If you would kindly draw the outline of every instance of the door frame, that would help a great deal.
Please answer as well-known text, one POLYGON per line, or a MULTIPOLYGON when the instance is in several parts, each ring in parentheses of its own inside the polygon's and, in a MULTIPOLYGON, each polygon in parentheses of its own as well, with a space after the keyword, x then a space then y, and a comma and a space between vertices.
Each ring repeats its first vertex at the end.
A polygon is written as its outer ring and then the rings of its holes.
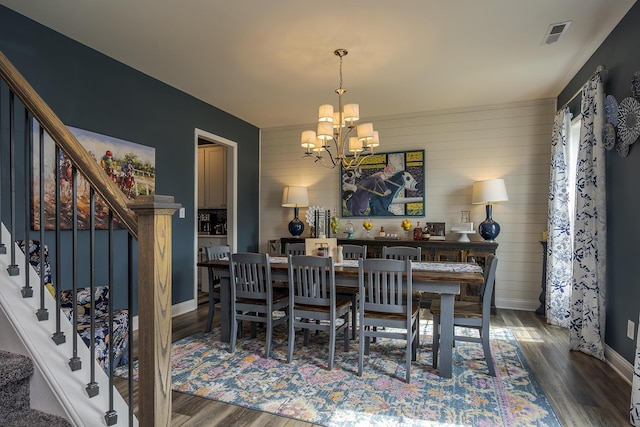
POLYGON ((198 147, 198 141, 201 139, 213 143, 225 146, 227 150, 226 156, 227 190, 226 194, 227 214, 227 243, 230 247, 231 253, 236 252, 237 246, 237 180, 238 144, 228 139, 195 127, 194 144, 194 200, 193 211, 194 227, 193 231, 194 235, 194 264, 194 299, 197 300, 198 290, 198 268, 196 264, 198 257, 198 147))

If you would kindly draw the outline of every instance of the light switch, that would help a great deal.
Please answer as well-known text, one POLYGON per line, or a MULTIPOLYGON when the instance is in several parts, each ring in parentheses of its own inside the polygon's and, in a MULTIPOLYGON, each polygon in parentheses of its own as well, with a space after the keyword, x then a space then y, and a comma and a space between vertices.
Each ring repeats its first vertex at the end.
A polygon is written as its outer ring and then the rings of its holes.
POLYGON ((185 218, 186 213, 186 209, 183 207, 179 209, 179 218, 185 218))

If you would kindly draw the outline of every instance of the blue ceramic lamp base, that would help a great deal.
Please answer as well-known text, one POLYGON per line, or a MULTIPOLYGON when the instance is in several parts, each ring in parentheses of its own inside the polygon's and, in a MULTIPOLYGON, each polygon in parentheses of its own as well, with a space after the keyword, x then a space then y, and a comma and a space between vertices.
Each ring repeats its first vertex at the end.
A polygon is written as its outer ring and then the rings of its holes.
POLYGON ((300 237, 304 230, 304 224, 298 217, 299 208, 295 207, 297 208, 294 208, 294 219, 288 223, 288 229, 292 236, 298 238, 300 237))
POLYGON ((486 212, 487 218, 483 222, 478 225, 478 231, 481 237, 488 241, 494 241, 500 232, 500 225, 492 219, 492 205, 487 203, 486 208, 486 212))

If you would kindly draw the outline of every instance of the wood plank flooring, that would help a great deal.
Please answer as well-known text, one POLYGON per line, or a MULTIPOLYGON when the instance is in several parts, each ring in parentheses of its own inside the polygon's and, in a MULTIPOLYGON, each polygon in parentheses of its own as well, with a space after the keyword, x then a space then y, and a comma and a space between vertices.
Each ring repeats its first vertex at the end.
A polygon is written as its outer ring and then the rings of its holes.
MULTIPOLYGON (((537 377, 563 426, 585 427, 590 426, 628 426, 631 386, 608 365, 582 353, 569 351, 567 330, 546 324, 544 318, 531 312, 498 309, 497 314, 492 317, 492 325, 508 327, 513 331, 531 368, 537 377)), ((173 391, 173 409, 172 426, 279 427, 311 427, 316 425, 210 400, 173 391)), ((173 321, 173 342, 203 330, 207 316, 207 306, 202 303, 196 311, 175 317, 173 321)), ((126 395, 126 381, 116 380, 117 387, 126 395)), ((218 320, 215 316, 214 328, 218 320)))

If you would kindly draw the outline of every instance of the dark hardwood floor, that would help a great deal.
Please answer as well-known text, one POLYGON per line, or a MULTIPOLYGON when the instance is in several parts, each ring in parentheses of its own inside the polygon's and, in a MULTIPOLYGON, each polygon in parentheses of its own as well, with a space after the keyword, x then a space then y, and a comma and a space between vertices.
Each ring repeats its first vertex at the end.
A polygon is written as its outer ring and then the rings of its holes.
MULTIPOLYGON (((531 312, 498 309, 497 314, 492 317, 492 325, 509 327, 514 333, 531 368, 537 377, 563 426, 628 426, 631 386, 605 363, 579 352, 569 351, 568 332, 564 329, 548 325, 543 317, 531 312)), ((293 427, 314 425, 232 405, 174 392, 172 426, 282 426, 293 427)), ((202 303, 196 311, 175 317, 173 321, 173 340, 175 341, 203 330, 207 315, 207 306, 202 303)), ((115 382, 119 389, 126 392, 126 382, 120 380, 115 382)))

